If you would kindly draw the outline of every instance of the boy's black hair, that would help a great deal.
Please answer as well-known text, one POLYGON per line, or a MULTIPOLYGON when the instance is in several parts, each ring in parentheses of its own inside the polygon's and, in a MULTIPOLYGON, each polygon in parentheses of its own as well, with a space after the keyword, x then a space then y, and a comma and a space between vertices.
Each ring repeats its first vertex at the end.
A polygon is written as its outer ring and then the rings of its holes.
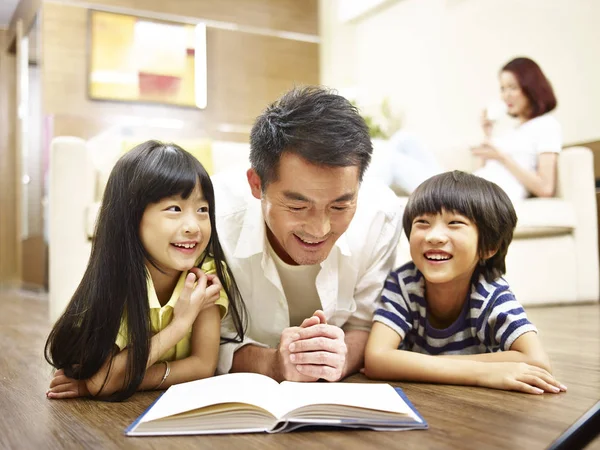
POLYGON ((476 225, 478 232, 478 254, 480 262, 476 269, 489 283, 505 274, 505 258, 517 221, 517 216, 511 201, 506 193, 496 184, 477 176, 459 171, 452 171, 433 176, 418 186, 409 199, 403 217, 403 226, 407 237, 410 238, 413 220, 418 216, 424 214, 438 214, 444 210, 461 214, 466 217, 476 225), (494 251, 494 255, 486 260, 486 255, 494 251))
POLYGON ((371 160, 372 148, 368 127, 356 108, 345 98, 326 88, 315 86, 295 87, 278 100, 266 108, 256 121, 251 131, 250 140, 250 164, 261 179, 261 187, 263 191, 269 183, 277 180, 277 171, 280 158, 284 152, 295 153, 313 164, 337 167, 358 166, 360 181, 371 160))
POLYGON ((147 206, 164 198, 179 195, 187 199, 199 182, 203 194, 208 203, 212 235, 204 253, 214 258, 217 274, 229 299, 229 314, 237 332, 237 337, 225 341, 242 342, 245 325, 245 311, 239 290, 226 261, 218 238, 215 217, 215 198, 211 179, 201 163, 192 155, 176 145, 152 141, 147 141, 131 150, 119 159, 109 176, 97 222, 89 262, 83 277, 65 311, 55 324, 45 344, 45 359, 57 369, 62 369, 68 377, 85 380, 97 373, 105 362, 114 356, 115 344, 122 318, 126 317, 128 334, 127 368, 123 390, 104 399, 109 400, 125 400, 137 390, 145 375, 150 346, 151 334, 145 261, 155 264, 143 246, 139 233, 141 220, 147 206))

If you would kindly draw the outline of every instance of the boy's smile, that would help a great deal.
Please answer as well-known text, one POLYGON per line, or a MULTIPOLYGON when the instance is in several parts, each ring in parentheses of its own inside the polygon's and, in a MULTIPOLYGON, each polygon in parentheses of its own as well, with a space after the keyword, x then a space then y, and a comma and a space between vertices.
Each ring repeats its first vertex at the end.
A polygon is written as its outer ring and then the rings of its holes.
POLYGON ((453 290, 464 286, 468 287, 473 272, 478 262, 478 230, 474 223, 464 216, 460 214, 443 210, 440 214, 426 214, 415 217, 410 234, 410 249, 412 258, 416 266, 424 274, 426 284, 445 285, 453 290))
POLYGON ((453 256, 449 253, 441 250, 431 250, 424 253, 425 258, 429 261, 434 262, 442 262, 450 260, 453 256))

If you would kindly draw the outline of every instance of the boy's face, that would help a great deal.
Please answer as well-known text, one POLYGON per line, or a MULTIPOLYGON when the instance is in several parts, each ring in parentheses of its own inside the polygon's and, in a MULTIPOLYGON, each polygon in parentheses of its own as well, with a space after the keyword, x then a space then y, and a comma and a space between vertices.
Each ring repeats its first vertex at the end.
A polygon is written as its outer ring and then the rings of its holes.
POLYGON ((474 223, 464 216, 460 214, 444 210, 440 213, 418 215, 413 221, 409 239, 411 256, 413 261, 419 270, 423 273, 426 283, 440 285, 444 284, 453 289, 469 284, 471 277, 478 262, 478 230, 474 223))

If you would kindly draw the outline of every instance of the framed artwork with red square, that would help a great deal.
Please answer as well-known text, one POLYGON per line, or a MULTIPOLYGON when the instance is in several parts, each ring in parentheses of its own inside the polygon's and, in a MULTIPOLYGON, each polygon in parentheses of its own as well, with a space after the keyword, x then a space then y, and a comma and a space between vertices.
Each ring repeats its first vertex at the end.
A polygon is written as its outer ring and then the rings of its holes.
POLYGON ((90 10, 89 17, 88 88, 89 98, 96 100, 103 100, 167 104, 188 107, 205 108, 207 100, 206 87, 206 28, 204 24, 188 24, 165 21, 103 11, 90 10))

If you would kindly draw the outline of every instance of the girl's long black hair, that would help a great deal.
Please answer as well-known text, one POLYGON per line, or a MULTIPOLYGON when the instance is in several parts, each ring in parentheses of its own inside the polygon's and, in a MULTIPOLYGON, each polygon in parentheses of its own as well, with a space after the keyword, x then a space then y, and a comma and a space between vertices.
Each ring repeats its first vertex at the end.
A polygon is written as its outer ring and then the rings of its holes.
POLYGON ((221 338, 221 342, 242 342, 246 323, 246 315, 241 295, 226 261, 218 238, 215 217, 215 199, 213 186, 208 174, 200 162, 192 155, 176 145, 147 140, 122 156, 113 168, 107 183, 95 230, 95 235, 87 268, 81 281, 65 311, 55 324, 45 344, 45 359, 57 369, 63 369, 66 376, 84 381, 97 373, 106 361, 114 356, 115 344, 122 318, 126 317, 128 334, 128 357, 124 389, 104 399, 112 401, 122 401, 135 393, 144 377, 149 354, 151 334, 145 262, 153 263, 142 244, 139 233, 142 216, 147 206, 166 197, 180 195, 187 199, 199 182, 208 205, 212 233, 205 252, 214 258, 217 274, 229 299, 228 312, 238 334, 233 338, 221 338))

